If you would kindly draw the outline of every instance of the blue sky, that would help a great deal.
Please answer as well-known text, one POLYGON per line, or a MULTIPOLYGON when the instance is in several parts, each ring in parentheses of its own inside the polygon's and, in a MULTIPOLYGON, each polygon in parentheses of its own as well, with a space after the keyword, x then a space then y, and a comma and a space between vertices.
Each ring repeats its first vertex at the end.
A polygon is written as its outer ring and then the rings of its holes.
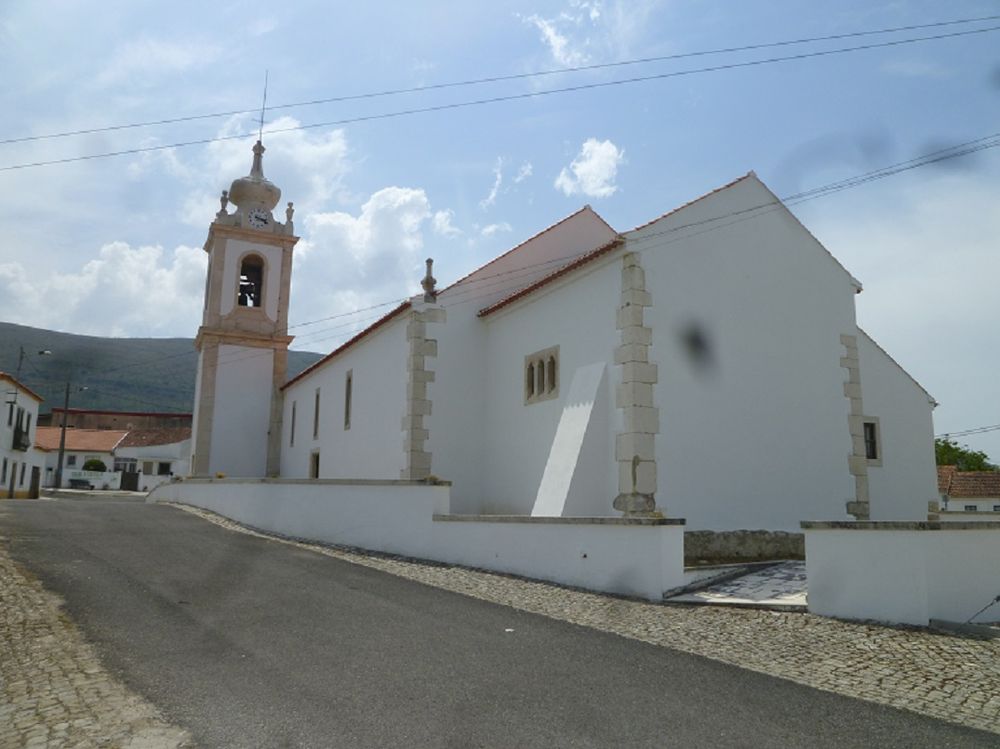
MULTIPOLYGON (((452 280, 588 202, 618 230, 630 228, 753 169, 780 197, 1000 131, 1000 31, 471 107, 277 133, 281 129, 458 102, 1000 25, 997 21, 670 61, 319 105, 268 109, 265 119, 265 172, 295 204, 298 234, 291 316, 298 347, 326 352, 381 309, 307 326, 300 324, 403 297, 416 290, 425 256, 434 256, 439 280, 452 280)), ((0 6, 1 139, 259 107, 265 69, 269 76, 268 103, 277 105, 457 81, 1000 14, 1000 2, 661 2, 361 3, 257 3, 7 2, 0 6)), ((0 260, 0 320, 93 335, 193 336, 199 322, 204 278, 202 243, 222 189, 249 170, 251 137, 35 168, 1 170, 6 166, 253 132, 257 115, 248 114, 0 145, 0 216, 7 234, 0 260)), ((1000 423, 997 339, 1000 218, 1000 147, 801 204, 794 212, 866 287, 858 299, 858 321, 939 400, 936 432, 1000 423)), ((964 440, 1000 459, 1000 431, 964 440)))

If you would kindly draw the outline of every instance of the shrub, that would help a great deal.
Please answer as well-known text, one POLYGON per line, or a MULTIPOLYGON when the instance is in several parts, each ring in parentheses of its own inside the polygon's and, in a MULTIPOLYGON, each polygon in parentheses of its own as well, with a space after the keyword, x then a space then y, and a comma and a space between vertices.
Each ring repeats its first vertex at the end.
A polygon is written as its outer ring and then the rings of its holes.
POLYGON ((105 463, 99 459, 94 458, 86 461, 81 470, 87 471, 106 472, 107 468, 105 463))

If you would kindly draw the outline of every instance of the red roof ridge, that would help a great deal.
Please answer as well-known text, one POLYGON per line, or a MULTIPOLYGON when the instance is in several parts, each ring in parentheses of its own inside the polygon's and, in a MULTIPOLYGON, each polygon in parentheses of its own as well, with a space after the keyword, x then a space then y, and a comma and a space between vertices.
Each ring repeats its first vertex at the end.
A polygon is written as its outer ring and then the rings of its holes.
POLYGON ((528 238, 465 275, 442 290, 439 294, 446 292, 493 264, 517 251, 530 242, 549 232, 573 218, 587 211, 591 213, 613 232, 615 231, 588 203, 577 210, 528 238))
POLYGON ((477 317, 485 317, 550 283, 560 277, 588 263, 622 245, 624 240, 619 234, 611 241, 574 259, 537 280, 489 306, 482 309, 477 313, 477 317))
POLYGON ((747 179, 752 177, 756 178, 756 173, 752 170, 745 174, 707 192, 648 221, 633 228, 624 233, 635 232, 647 227, 656 222, 688 207, 717 193, 727 189, 747 179))
POLYGON ((358 333, 334 350, 302 371, 279 388, 284 390, 310 373, 319 368, 400 314, 411 306, 411 302, 408 300, 403 302, 395 308, 358 333))

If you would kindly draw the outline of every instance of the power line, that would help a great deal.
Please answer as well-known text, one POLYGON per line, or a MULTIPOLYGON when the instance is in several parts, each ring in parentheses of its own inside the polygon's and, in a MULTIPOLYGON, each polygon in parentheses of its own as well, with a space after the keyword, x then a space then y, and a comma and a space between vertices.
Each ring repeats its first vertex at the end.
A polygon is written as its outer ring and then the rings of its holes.
MULTIPOLYGON (((577 92, 706 73, 745 68, 904 45, 1000 31, 1000 25, 984 28, 896 40, 747 61, 722 64, 714 66, 648 75, 610 81, 594 82, 544 90, 505 95, 359 116, 324 122, 270 129, 269 135, 351 124, 507 102, 577 92)), ((0 172, 80 162, 126 155, 132 155, 253 137, 251 132, 164 144, 145 146, 106 152, 2 166, 0 172)))
MULTIPOLYGON (((645 234, 635 241, 644 249, 661 249, 671 244, 708 232, 729 227, 740 222, 761 217, 790 203, 802 202, 833 194, 831 187, 841 185, 838 189, 848 189, 910 169, 967 154, 971 148, 1000 146, 1000 132, 932 152, 852 177, 788 196, 784 200, 776 199, 760 204, 645 234), (667 235, 678 234, 687 230, 692 230, 671 239, 657 240, 667 235)), ((525 288, 524 279, 531 276, 529 283, 543 276, 539 271, 547 266, 566 265, 592 252, 590 250, 461 281, 455 293, 449 295, 448 307, 469 303, 485 298, 502 299, 507 294, 525 288), (509 284, 498 291, 485 291, 504 284, 509 284), (476 283, 484 285, 473 288, 476 283)), ((336 338, 347 338, 356 334, 364 323, 381 319, 382 315, 358 320, 352 320, 307 334, 315 342, 336 338), (324 334, 345 327, 355 328, 345 333, 324 334)), ((396 299, 298 324, 288 328, 310 325, 355 315, 390 305, 398 305, 401 300, 396 299)), ((106 374, 133 367, 154 366, 163 361, 194 355, 192 351, 147 361, 126 365, 115 370, 102 370, 106 374)), ((219 362, 229 364, 269 353, 265 351, 236 354, 219 362)), ((951 435, 963 436, 964 432, 951 435)))
POLYGON ((936 435, 936 437, 947 439, 951 438, 982 434, 1000 430, 1000 424, 986 426, 957 431, 947 432, 936 435))
MULTIPOLYGON (((789 46, 927 29, 997 20, 1000 14, 928 23, 850 32, 838 34, 778 41, 663 55, 505 75, 500 75, 464 80, 308 100, 265 107, 268 112, 333 103, 339 103, 448 89, 522 80, 572 73, 585 72, 723 54, 728 54, 789 46)), ((242 109, 199 114, 20 137, 0 139, 0 145, 4 145, 180 123, 255 113, 256 109, 242 109)))

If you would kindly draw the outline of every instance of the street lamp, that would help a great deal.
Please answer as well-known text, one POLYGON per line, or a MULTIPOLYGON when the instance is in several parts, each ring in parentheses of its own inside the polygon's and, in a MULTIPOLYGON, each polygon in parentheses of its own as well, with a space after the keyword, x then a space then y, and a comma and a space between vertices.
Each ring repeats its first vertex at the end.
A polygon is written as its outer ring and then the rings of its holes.
MULTIPOLYGON (((25 358, 28 353, 25 350, 23 346, 19 346, 19 352, 18 361, 16 369, 15 379, 19 380, 22 367, 25 358)), ((52 355, 52 350, 38 350, 35 354, 41 356, 48 355, 52 355)))
MULTIPOLYGON (((55 490, 61 489, 67 422, 71 384, 68 380, 66 385, 60 437, 60 441, 54 485, 55 490)), ((89 389, 85 386, 78 386, 74 392, 81 392, 89 389)))

